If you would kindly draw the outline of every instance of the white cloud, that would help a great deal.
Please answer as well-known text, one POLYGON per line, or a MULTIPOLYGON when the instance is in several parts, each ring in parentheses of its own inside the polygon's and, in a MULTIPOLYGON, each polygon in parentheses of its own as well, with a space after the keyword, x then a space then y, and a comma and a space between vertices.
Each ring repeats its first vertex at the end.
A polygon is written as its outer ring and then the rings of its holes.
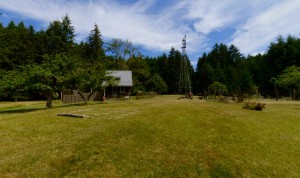
POLYGON ((150 13, 150 9, 154 7, 156 1, 150 0, 140 0, 133 4, 121 4, 116 1, 110 1, 106 0, 100 1, 74 1, 76 2, 65 1, 25 0, 17 0, 11 1, 1 1, 0 6, 5 9, 15 12, 27 17, 42 21, 47 26, 49 22, 60 18, 67 14, 69 15, 75 28, 79 38, 87 37, 88 33, 92 30, 95 23, 99 25, 103 36, 107 39, 114 38, 118 38, 127 39, 146 48, 161 51, 168 51, 172 46, 180 49, 182 36, 188 32, 189 38, 194 42, 190 44, 191 49, 195 48, 195 42, 200 43, 203 38, 201 35, 194 33, 184 25, 177 23, 177 18, 175 13, 169 9, 164 9, 160 12, 150 13))
POLYGON ((298 34, 300 29, 300 23, 297 22, 300 16, 300 1, 296 0, 291 0, 289 1, 280 1, 280 3, 273 4, 267 8, 262 10, 256 14, 252 14, 248 19, 236 32, 233 37, 233 39, 230 43, 235 45, 241 49, 241 51, 247 54, 255 54, 262 51, 266 50, 267 46, 279 35, 285 36, 290 34, 293 35, 298 34))
POLYGON ((204 34, 208 34, 210 33, 232 25, 236 23, 238 19, 242 19, 247 14, 241 12, 246 8, 245 4, 241 1, 237 0, 233 0, 221 1, 217 0, 203 1, 185 0, 187 1, 182 1, 178 3, 177 7, 186 9, 184 16, 187 19, 194 21, 193 25, 196 31, 204 34))
POLYGON ((0 0, 0 6, 1 8, 42 22, 45 28, 51 21, 61 18, 68 13, 76 30, 79 39, 83 39, 87 37, 89 33, 97 22, 102 34, 105 39, 117 38, 126 39, 147 49, 168 52, 172 46, 180 50, 182 37, 187 33, 187 52, 192 60, 196 60, 206 49, 216 43, 207 37, 215 31, 221 32, 228 28, 237 30, 233 36, 227 36, 221 37, 223 41, 229 41, 241 49, 242 53, 254 53, 265 50, 264 48, 280 34, 284 35, 291 34, 299 34, 300 23, 297 23, 300 11, 300 0, 288 0, 284 1, 278 0, 250 0, 246 1, 234 0, 203 0, 199 1, 191 0, 178 1, 168 0, 163 2, 164 6, 161 5, 162 2, 158 0, 139 0, 131 4, 125 1, 117 0, 76 0, 72 1, 64 0, 0 0))

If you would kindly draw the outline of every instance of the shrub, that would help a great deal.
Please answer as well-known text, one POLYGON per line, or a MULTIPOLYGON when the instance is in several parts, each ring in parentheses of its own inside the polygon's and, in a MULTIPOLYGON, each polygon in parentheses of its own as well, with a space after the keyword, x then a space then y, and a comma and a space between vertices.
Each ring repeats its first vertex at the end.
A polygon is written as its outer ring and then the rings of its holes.
POLYGON ((246 102, 244 106, 243 105, 243 109, 254 110, 258 111, 262 111, 265 107, 266 104, 257 102, 246 102))

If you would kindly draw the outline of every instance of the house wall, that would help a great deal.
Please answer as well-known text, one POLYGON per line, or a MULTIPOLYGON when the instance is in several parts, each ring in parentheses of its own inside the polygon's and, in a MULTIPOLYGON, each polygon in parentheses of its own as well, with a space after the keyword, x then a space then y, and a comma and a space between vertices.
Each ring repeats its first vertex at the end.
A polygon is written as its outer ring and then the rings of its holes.
MULTIPOLYGON (((125 96, 130 96, 131 91, 131 87, 107 87, 105 91, 105 97, 108 98, 122 98, 125 96)), ((77 94, 72 91, 63 91, 61 94, 61 101, 66 104, 67 103, 73 103, 80 102, 84 102, 84 101, 79 94, 77 94)), ((91 98, 90 97, 90 101, 99 101, 103 100, 104 92, 103 90, 99 92, 95 92, 91 98)), ((82 94, 86 97, 90 94, 88 93, 84 93, 82 94)))
POLYGON ((131 92, 131 87, 108 87, 107 89, 106 87, 105 93, 105 97, 108 98, 120 98, 125 96, 129 96, 131 92))

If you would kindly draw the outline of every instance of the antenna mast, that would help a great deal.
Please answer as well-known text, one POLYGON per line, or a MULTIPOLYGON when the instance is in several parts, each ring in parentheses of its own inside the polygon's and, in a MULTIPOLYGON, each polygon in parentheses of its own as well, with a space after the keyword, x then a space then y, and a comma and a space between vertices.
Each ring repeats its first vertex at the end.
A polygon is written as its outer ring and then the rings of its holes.
POLYGON ((189 72, 189 68, 188 61, 186 53, 186 35, 185 35, 182 41, 182 53, 180 69, 179 93, 181 96, 182 97, 190 98, 192 97, 191 88, 189 72))

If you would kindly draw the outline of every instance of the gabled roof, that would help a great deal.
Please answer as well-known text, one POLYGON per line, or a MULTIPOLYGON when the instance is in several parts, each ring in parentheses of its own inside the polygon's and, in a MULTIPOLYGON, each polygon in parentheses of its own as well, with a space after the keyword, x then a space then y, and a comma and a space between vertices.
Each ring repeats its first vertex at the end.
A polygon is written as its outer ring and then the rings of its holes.
POLYGON ((132 75, 132 71, 120 71, 114 70, 111 70, 107 71, 107 76, 113 76, 115 78, 121 79, 120 80, 117 86, 127 87, 131 87, 133 86, 132 75))

